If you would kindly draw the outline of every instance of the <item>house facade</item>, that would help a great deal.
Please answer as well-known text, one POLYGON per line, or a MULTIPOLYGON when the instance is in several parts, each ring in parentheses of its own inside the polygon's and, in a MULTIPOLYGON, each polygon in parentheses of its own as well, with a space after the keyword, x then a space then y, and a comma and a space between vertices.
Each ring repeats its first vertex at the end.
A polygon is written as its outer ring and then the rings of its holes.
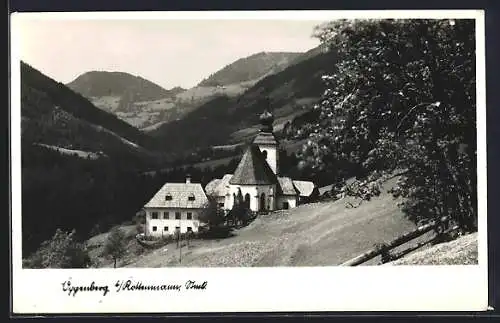
POLYGON ((288 177, 280 176, 278 147, 279 143, 273 133, 272 125, 274 121, 273 115, 266 110, 260 117, 261 130, 252 143, 247 149, 233 174, 227 174, 221 179, 215 179, 206 185, 206 193, 217 200, 219 207, 229 210, 233 208, 238 196, 242 196, 243 200, 251 210, 255 212, 294 208, 304 199, 311 195, 315 186, 313 182, 303 181, 295 181, 288 177))
POLYGON ((200 183, 191 183, 190 178, 187 178, 185 183, 166 183, 151 199, 144 207, 146 220, 145 235, 159 237, 175 234, 178 230, 182 233, 190 232, 197 232, 200 224, 198 217, 208 201, 207 197, 200 183))

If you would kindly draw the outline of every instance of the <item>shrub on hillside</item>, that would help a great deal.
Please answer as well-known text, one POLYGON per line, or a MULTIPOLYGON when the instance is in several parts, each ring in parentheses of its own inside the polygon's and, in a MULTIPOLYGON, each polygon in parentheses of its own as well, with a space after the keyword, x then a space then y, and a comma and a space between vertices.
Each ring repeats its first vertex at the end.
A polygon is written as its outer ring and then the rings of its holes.
POLYGON ((40 248, 36 252, 26 259, 23 260, 23 267, 30 268, 85 268, 91 265, 91 261, 84 244, 77 241, 76 238, 76 231, 67 232, 57 229, 53 237, 49 240, 43 242, 40 248))
MULTIPOLYGON (((316 172, 324 172, 329 169, 343 169, 337 165, 353 165, 353 174, 362 179, 372 172, 391 174, 398 169, 405 169, 397 188, 397 195, 403 198, 402 210, 414 222, 427 221, 447 216, 453 219, 465 231, 477 231, 476 130, 475 26, 473 19, 417 19, 383 20, 363 20, 338 20, 321 26, 317 31, 318 38, 338 54, 337 72, 324 76, 325 88, 324 95, 315 107, 319 114, 318 119, 300 128, 310 136, 299 155, 301 162, 316 172)), ((363 198, 371 198, 378 188, 362 185, 353 188, 353 194, 363 198)))
POLYGON ((224 223, 224 216, 223 211, 218 208, 216 200, 213 197, 209 196, 208 201, 205 205, 201 213, 199 214, 198 219, 202 224, 207 224, 210 231, 214 227, 216 227, 224 223))
POLYGON ((121 258, 125 255, 126 251, 126 235, 123 230, 118 227, 114 227, 110 232, 106 240, 104 248, 103 255, 109 257, 113 260, 114 264, 114 268, 116 268, 117 260, 121 258))

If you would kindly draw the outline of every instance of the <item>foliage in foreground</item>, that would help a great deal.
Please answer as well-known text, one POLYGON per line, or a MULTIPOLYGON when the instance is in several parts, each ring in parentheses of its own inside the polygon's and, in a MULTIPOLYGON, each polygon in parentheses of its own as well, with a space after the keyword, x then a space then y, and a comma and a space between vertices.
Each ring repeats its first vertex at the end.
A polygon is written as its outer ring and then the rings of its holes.
POLYGON ((318 172, 347 165, 355 165, 355 175, 359 178, 373 177, 367 183, 372 182, 383 175, 403 170, 400 182, 393 190, 394 195, 403 197, 402 210, 415 222, 448 216, 465 231, 477 231, 476 142, 476 101, 474 20, 431 20, 415 19, 411 20, 346 20, 329 23, 318 27, 316 35, 323 43, 327 43, 340 55, 336 73, 324 76, 326 88, 323 99, 314 107, 321 112, 318 121, 308 125, 309 139, 300 154, 302 166, 318 172))
POLYGON ((76 231, 66 232, 58 229, 50 240, 43 242, 40 248, 28 258, 23 260, 23 268, 87 268, 90 264, 90 258, 84 244, 77 241, 76 238, 76 231))
POLYGON ((114 227, 109 233, 105 243, 104 248, 103 255, 110 257, 114 263, 114 268, 116 268, 117 260, 123 257, 126 253, 126 239, 125 241, 126 235, 120 227, 114 227))

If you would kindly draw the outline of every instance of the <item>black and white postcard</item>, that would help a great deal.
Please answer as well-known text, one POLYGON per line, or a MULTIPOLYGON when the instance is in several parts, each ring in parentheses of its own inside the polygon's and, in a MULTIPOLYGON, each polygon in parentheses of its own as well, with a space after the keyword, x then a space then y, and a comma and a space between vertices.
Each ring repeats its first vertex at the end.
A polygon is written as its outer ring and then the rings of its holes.
POLYGON ((11 15, 11 148, 13 313, 123 313, 339 311, 484 311, 488 306, 486 200, 486 118, 484 13, 479 10, 406 11, 293 11, 18 13, 11 15))

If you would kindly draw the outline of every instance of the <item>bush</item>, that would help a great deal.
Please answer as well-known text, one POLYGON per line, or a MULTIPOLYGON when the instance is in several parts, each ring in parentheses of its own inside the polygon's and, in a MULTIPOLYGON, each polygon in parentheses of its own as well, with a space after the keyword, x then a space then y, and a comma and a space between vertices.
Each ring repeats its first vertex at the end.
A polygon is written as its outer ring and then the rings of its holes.
POLYGON ((117 260, 121 258, 125 255, 126 250, 125 241, 126 236, 122 229, 118 227, 114 227, 108 235, 104 248, 103 255, 108 256, 113 259, 114 263, 114 268, 116 268, 117 260))
POLYGON ((224 225, 220 225, 220 226, 211 227, 210 230, 198 232, 197 237, 201 239, 218 239, 230 237, 234 235, 233 232, 233 228, 229 226, 224 225))
POLYGON ((41 247, 27 259, 23 259, 23 267, 30 268, 85 268, 89 266, 91 262, 85 245, 76 240, 76 231, 67 232, 57 229, 56 232, 52 238, 42 243, 41 247))
POLYGON ((144 225, 140 223, 137 223, 135 227, 136 229, 136 234, 140 234, 145 232, 144 225))

